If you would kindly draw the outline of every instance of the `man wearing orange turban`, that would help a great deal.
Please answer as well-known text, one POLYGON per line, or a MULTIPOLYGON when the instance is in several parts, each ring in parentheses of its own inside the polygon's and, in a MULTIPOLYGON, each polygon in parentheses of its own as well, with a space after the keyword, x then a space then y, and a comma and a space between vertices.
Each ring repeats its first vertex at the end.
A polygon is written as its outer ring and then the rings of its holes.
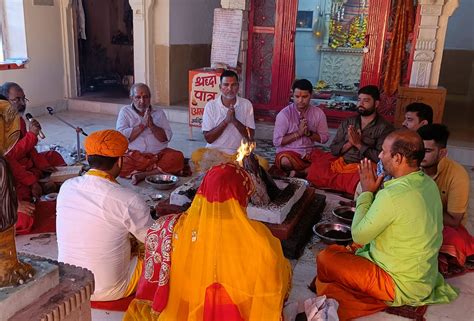
POLYGON ((139 241, 143 242, 147 231, 153 222, 150 215, 149 208, 143 199, 135 192, 120 185, 116 180, 121 170, 122 162, 122 157, 128 148, 128 142, 125 136, 114 130, 104 130, 91 133, 84 142, 88 162, 91 168, 85 175, 67 180, 61 187, 57 201, 57 220, 58 260, 67 263, 84 267, 92 271, 95 277, 95 290, 91 300, 100 301, 109 301, 128 296, 135 292, 142 266, 142 261, 136 257, 132 257, 129 233, 133 234, 139 241))

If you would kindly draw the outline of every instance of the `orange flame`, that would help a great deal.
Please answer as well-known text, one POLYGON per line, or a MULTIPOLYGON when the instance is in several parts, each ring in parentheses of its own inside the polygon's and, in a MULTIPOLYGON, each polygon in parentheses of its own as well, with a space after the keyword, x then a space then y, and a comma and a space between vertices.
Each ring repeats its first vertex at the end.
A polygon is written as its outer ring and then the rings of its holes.
POLYGON ((256 145, 255 141, 246 141, 242 140, 240 145, 237 151, 236 160, 239 164, 241 166, 243 166, 243 160, 245 157, 250 155, 250 154, 256 146, 256 145))

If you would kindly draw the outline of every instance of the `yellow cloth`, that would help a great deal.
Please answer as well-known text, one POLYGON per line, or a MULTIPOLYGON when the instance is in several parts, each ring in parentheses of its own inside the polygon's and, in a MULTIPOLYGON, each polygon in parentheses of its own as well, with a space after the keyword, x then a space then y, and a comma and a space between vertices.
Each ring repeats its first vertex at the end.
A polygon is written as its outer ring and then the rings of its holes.
POLYGON ((136 292, 137 287, 143 268, 143 259, 141 258, 137 258, 137 261, 136 266, 130 280, 127 288, 125 292, 123 297, 127 297, 136 292))
MULTIPOLYGON (((223 287, 238 310, 243 320, 250 321, 281 321, 283 303, 290 289, 291 275, 291 267, 288 261, 284 258, 280 241, 274 237, 264 224, 248 219, 246 212, 247 193, 253 191, 253 186, 245 183, 251 181, 247 174, 234 165, 226 164, 213 167, 206 175, 188 211, 182 214, 174 227, 171 258, 170 281, 170 290, 166 307, 158 316, 151 311, 149 302, 142 300, 134 300, 126 313, 124 320, 195 321, 203 321, 206 293, 211 285, 217 283, 223 287)), ((153 248, 156 244, 145 243, 146 247, 153 248)))
POLYGON ((437 185, 439 190, 444 212, 463 214, 463 216, 461 224, 465 226, 467 222, 467 211, 469 200, 470 180, 469 175, 464 167, 458 163, 444 156, 439 163, 437 169, 437 173, 433 178, 437 185))
POLYGON ((118 131, 114 130, 102 130, 91 133, 85 140, 84 143, 85 150, 88 155, 96 155, 110 157, 118 157, 123 156, 125 152, 128 148, 128 141, 126 137, 118 131))
MULTIPOLYGON (((230 162, 234 162, 236 158, 237 153, 232 155, 219 151, 221 150, 202 147, 197 149, 192 153, 191 157, 191 161, 193 165, 192 172, 205 172, 214 166, 220 164, 230 162)), ((266 159, 259 155, 255 155, 261 167, 268 171, 269 167, 269 163, 266 159)))
POLYGON ((106 179, 110 181, 118 184, 118 183, 114 177, 113 177, 108 173, 101 170, 95 169, 91 169, 85 174, 88 175, 100 177, 106 179))
POLYGON ((4 100, 0 100, 0 156, 8 153, 18 140, 20 136, 20 119, 18 114, 15 108, 13 108, 9 102, 4 100))

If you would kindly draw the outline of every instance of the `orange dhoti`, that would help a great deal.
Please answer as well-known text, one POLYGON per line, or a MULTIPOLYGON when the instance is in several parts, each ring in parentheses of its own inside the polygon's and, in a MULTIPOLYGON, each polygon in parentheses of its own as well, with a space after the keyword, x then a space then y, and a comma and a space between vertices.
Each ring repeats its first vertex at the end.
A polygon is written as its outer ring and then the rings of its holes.
POLYGON ((302 157, 299 153, 292 151, 283 151, 278 153, 277 152, 275 159, 275 166, 280 169, 284 170, 281 166, 281 162, 283 158, 287 158, 291 165, 293 170, 298 171, 302 171, 310 166, 310 162, 302 157))
POLYGON ((331 245, 317 255, 317 273, 316 286, 318 295, 325 295, 338 301, 339 305, 338 311, 338 315, 341 321, 349 320, 382 311, 389 306, 384 302, 390 302, 394 300, 395 296, 395 288, 394 283, 390 275, 381 268, 372 262, 362 257, 356 255, 346 247, 338 245, 331 245))
POLYGON ((184 156, 182 152, 169 148, 165 148, 156 154, 144 153, 134 150, 129 150, 123 157, 123 163, 120 175, 121 177, 130 178, 133 174, 141 172, 146 172, 158 169, 164 172, 177 175, 181 173, 184 167, 184 156))
POLYGON ((308 169, 307 179, 317 187, 319 188, 335 190, 350 194, 354 194, 358 183, 360 179, 358 171, 358 163, 354 163, 348 164, 344 162, 343 158, 334 156, 330 153, 315 149, 311 155, 311 163, 308 169))
POLYGON ((474 237, 470 235, 464 226, 461 225, 456 228, 448 226, 444 226, 443 233, 443 243, 440 250, 440 254, 445 254, 453 258, 447 262, 443 262, 442 256, 440 255, 440 268, 446 267, 447 268, 446 264, 451 262, 459 266, 464 267, 467 257, 474 255, 474 237))

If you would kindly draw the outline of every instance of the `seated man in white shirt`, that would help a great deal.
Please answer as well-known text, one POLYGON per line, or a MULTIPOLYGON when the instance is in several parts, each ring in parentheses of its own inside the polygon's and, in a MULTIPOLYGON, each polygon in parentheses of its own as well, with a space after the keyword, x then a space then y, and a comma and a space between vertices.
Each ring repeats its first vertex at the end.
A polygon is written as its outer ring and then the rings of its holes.
POLYGON ((61 187, 57 200, 57 220, 58 261, 86 268, 93 272, 95 280, 95 291, 91 298, 95 301, 107 301, 116 300, 130 295, 135 292, 143 265, 142 259, 131 255, 131 250, 130 232, 139 242, 144 242, 147 230, 153 223, 148 206, 145 202, 137 193, 118 184, 115 179, 119 175, 122 162, 122 156, 128 148, 128 141, 123 135, 114 130, 105 130, 92 133, 86 139, 84 143, 88 161, 91 168, 85 175, 67 180, 61 187))
MULTIPOLYGON (((208 102, 204 109, 202 125, 202 130, 207 144, 205 148, 199 148, 192 153, 191 160, 195 171, 199 171, 204 172, 213 166, 217 164, 231 161, 235 159, 235 155, 243 139, 248 141, 254 139, 255 125, 252 103, 248 100, 237 96, 239 89, 239 81, 238 76, 234 71, 226 70, 220 75, 220 95, 215 99, 208 102)), ((268 162, 264 159, 257 156, 260 165, 268 170, 268 162)))
POLYGON ((163 172, 177 175, 181 174, 184 167, 184 157, 182 152, 167 147, 172 137, 172 133, 170 125, 163 110, 157 107, 151 106, 151 95, 149 87, 145 84, 141 83, 137 83, 131 87, 130 92, 131 104, 123 107, 120 111, 117 120, 116 129, 124 135, 129 141, 129 150, 124 156, 124 160, 122 170, 120 174, 121 177, 132 178, 132 183, 136 183, 147 175, 155 174, 163 172), (138 173, 143 174, 132 177, 138 173))

